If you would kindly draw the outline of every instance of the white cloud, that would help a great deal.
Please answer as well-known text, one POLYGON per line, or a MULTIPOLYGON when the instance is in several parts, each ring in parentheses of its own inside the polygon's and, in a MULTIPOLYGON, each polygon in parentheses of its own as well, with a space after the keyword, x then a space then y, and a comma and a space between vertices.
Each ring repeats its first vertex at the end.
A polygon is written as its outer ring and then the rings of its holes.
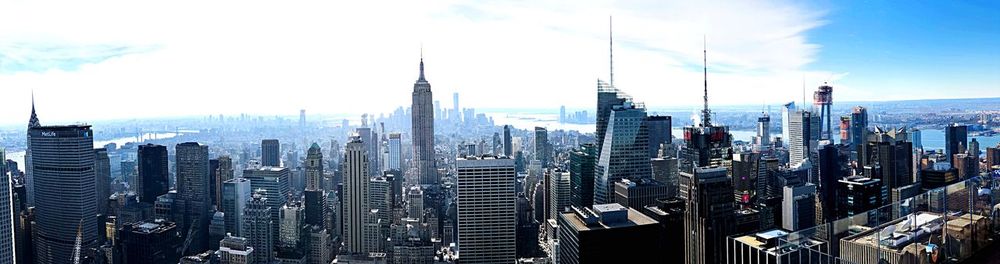
POLYGON ((835 73, 804 71, 803 66, 812 62, 821 46, 808 42, 805 33, 824 24, 823 13, 790 3, 730 1, 640 1, 621 4, 606 1, 568 4, 561 1, 532 1, 508 3, 449 1, 296 1, 292 2, 194 1, 167 2, 102 1, 96 2, 17 2, 0 4, 0 31, 0 44, 46 41, 67 45, 122 45, 130 47, 159 47, 149 52, 113 57, 72 70, 56 69, 43 72, 1 73, 0 80, 5 96, 0 124, 26 123, 30 90, 35 90, 40 118, 46 123, 141 117, 249 113, 294 115, 301 107, 312 113, 384 112, 410 103, 410 92, 417 73, 417 61, 422 44, 435 98, 450 107, 451 92, 459 91, 464 107, 523 107, 556 109, 561 105, 590 109, 594 102, 595 78, 607 78, 607 16, 615 15, 615 84, 651 107, 699 104, 702 82, 700 65, 702 37, 707 35, 711 104, 750 104, 798 100, 804 77, 811 88, 835 73))

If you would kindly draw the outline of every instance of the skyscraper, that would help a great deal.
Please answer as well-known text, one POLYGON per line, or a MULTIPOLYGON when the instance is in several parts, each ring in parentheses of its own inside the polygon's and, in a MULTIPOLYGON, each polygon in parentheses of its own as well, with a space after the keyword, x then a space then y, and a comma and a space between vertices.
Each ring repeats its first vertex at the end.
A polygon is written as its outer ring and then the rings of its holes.
MULTIPOLYGON (((121 263, 145 263, 160 264, 177 263, 180 256, 177 251, 177 247, 181 242, 181 233, 175 223, 161 220, 149 222, 123 223, 122 227, 118 230, 120 244, 122 255, 121 263)), ((60 263, 69 263, 69 261, 60 261, 60 263)))
POLYGON ((278 139, 264 139, 261 143, 261 166, 271 166, 275 167, 280 166, 280 145, 278 139))
POLYGON ((654 158, 658 157, 661 144, 672 144, 672 130, 671 132, 672 125, 671 116, 665 116, 655 115, 653 116, 648 116, 645 122, 645 124, 648 129, 649 141, 649 158, 654 158))
POLYGON ((222 189, 223 183, 229 180, 234 178, 234 173, 232 163, 232 159, 228 156, 221 156, 215 159, 217 165, 214 169, 214 176, 212 180, 214 181, 214 188, 213 193, 215 196, 214 200, 216 208, 221 211, 225 212, 222 208, 222 189))
POLYGON ((14 254, 15 250, 14 245, 14 204, 12 200, 12 182, 6 166, 5 150, 0 146, 0 263, 14 263, 14 254))
POLYGON ((783 187, 782 206, 782 228, 789 230, 799 230, 811 227, 815 225, 815 216, 816 206, 815 202, 816 194, 816 186, 810 183, 791 185, 783 187))
POLYGON ((440 180, 437 174, 435 161, 434 138, 434 111, 432 103, 432 95, 430 83, 425 79, 423 59, 421 55, 420 66, 420 72, 418 80, 414 84, 412 98, 411 114, 412 120, 412 137, 414 153, 414 160, 416 164, 418 178, 420 184, 438 184, 440 180))
POLYGON ((954 163, 953 159, 955 154, 963 153, 967 146, 968 134, 966 125, 952 124, 945 127, 945 153, 949 162, 954 163))
POLYGON ((104 216, 108 216, 108 205, 107 201, 110 196, 111 180, 111 167, 107 149, 105 148, 96 148, 94 150, 95 164, 94 162, 95 180, 96 198, 98 202, 98 213, 104 216))
POLYGON ((603 204, 613 202, 613 195, 614 183, 624 178, 635 180, 652 177, 649 153, 648 154, 649 142, 648 128, 645 123, 647 117, 645 108, 640 104, 634 104, 629 100, 620 105, 614 106, 609 118, 609 122, 605 134, 604 149, 600 151, 594 187, 594 204, 603 204))
POLYGON ((857 106, 852 109, 850 129, 850 143, 853 148, 854 155, 851 156, 854 161, 859 159, 857 155, 858 149, 867 142, 868 124, 868 116, 867 109, 861 106, 857 106))
POLYGON ((272 232, 273 245, 277 245, 278 224, 280 221, 280 215, 279 211, 281 206, 285 204, 290 193, 290 169, 281 167, 265 167, 244 170, 243 177, 251 181, 251 189, 255 192, 259 190, 267 190, 264 194, 267 198, 267 204, 271 209, 272 232))
POLYGON ((389 133, 388 148, 388 154, 387 167, 390 171, 393 170, 402 171, 402 158, 401 133, 389 133))
POLYGON ((808 111, 800 110, 791 114, 789 124, 790 138, 788 138, 789 150, 789 164, 796 164, 801 162, 806 159, 815 159, 812 154, 817 150, 818 144, 820 137, 820 117, 808 111))
POLYGON ((184 252, 188 255, 204 252, 207 248, 206 242, 208 237, 208 223, 211 218, 210 212, 210 190, 208 146, 193 142, 184 142, 176 145, 175 151, 177 178, 177 197, 175 201, 175 218, 184 237, 192 237, 190 245, 184 252))
POLYGON ((558 215, 563 212, 570 206, 570 172, 563 170, 555 169, 551 169, 546 171, 549 181, 547 190, 549 199, 547 203, 549 207, 547 219, 557 219, 558 215))
POLYGON ((234 178, 223 183, 222 196, 222 205, 221 209, 225 214, 225 224, 226 232, 236 236, 243 236, 243 217, 243 213, 246 208, 248 200, 251 198, 251 185, 250 180, 243 178, 234 178))
POLYGON ((462 113, 461 109, 459 105, 459 96, 458 92, 454 92, 456 93, 453 93, 453 118, 452 118, 455 123, 459 123, 463 122, 461 117, 462 113))
POLYGON ((599 152, 603 150, 604 141, 607 128, 610 121, 610 116, 614 106, 623 104, 629 97, 629 96, 623 93, 612 85, 598 79, 597 84, 597 100, 596 131, 595 133, 597 149, 599 152))
MULTIPOLYGON (((754 140, 753 151, 760 153, 769 153, 771 148, 770 137, 770 117, 767 112, 763 112, 761 116, 757 120, 757 124, 756 137, 755 135, 754 140)), ((784 138, 784 140, 788 140, 788 138, 784 138)))
POLYGON ((322 152, 318 144, 314 143, 309 149, 307 154, 305 166, 306 174, 306 181, 304 194, 305 198, 305 222, 308 224, 321 227, 325 225, 324 209, 326 208, 325 197, 325 191, 322 187, 322 182, 324 178, 324 170, 322 152))
POLYGON ((595 167, 597 164, 597 150, 595 144, 580 144, 580 148, 573 150, 570 154, 570 173, 571 177, 570 188, 570 205, 583 208, 592 207, 594 203, 594 191, 595 167))
POLYGON ((294 251, 299 247, 300 239, 302 236, 301 232, 303 228, 304 212, 301 202, 292 200, 285 203, 279 210, 280 219, 278 224, 279 228, 278 238, 278 242, 277 246, 283 251, 294 251))
POLYGON ((506 158, 486 157, 480 158, 471 157, 464 159, 460 158, 456 161, 458 181, 457 185, 458 201, 457 213, 458 217, 458 244, 462 251, 461 256, 463 263, 510 263, 515 261, 515 230, 516 220, 514 184, 515 176, 513 160, 506 158))
POLYGON ((146 144, 138 146, 138 162, 137 167, 138 171, 137 182, 137 192, 140 202, 149 204, 153 204, 158 196, 165 194, 169 191, 168 157, 167 148, 161 145, 146 144))
MULTIPOLYGON (((704 60, 704 90, 703 101, 704 105, 701 114, 701 120, 700 124, 684 128, 684 137, 685 144, 679 153, 679 171, 693 174, 696 167, 718 166, 722 166, 732 160, 732 136, 729 132, 729 128, 725 126, 716 126, 711 123, 711 111, 708 106, 707 75, 707 51, 703 50, 704 60)), ((682 180, 680 183, 680 191, 685 192, 687 182, 682 180)))
POLYGON ((682 190, 682 197, 687 203, 684 225, 685 263, 694 264, 723 263, 726 237, 734 233, 734 204, 732 183, 726 175, 726 168, 713 167, 715 168, 697 167, 693 172, 681 171, 682 182, 688 182, 686 189, 682 190))
POLYGON ((270 203, 266 194, 267 190, 258 190, 253 193, 251 198, 248 203, 243 215, 244 219, 243 232, 253 250, 250 255, 254 263, 270 263, 274 258, 273 247, 275 223, 272 219, 273 208, 269 206, 270 203))
POLYGON ((98 238, 97 216, 98 212, 94 165, 93 134, 89 125, 70 125, 68 126, 36 126, 29 128, 29 152, 31 156, 26 167, 34 179, 35 214, 34 235, 36 263, 68 263, 72 258, 74 243, 79 235, 81 248, 90 248, 95 246, 98 238))
POLYGON ((784 142, 787 142, 790 135, 789 126, 789 122, 790 116, 796 111, 796 107, 794 102, 788 102, 782 106, 782 118, 781 122, 782 132, 782 138, 784 142))
POLYGON ((871 178, 880 179, 883 187, 886 193, 890 193, 893 189, 912 184, 914 181, 913 176, 913 164, 912 143, 907 142, 907 135, 904 128, 894 129, 884 129, 880 127, 876 127, 874 132, 868 133, 868 141, 862 146, 859 161, 860 166, 876 168, 881 170, 873 173, 865 172, 864 175, 871 178))
MULTIPOLYGON (((534 127, 534 133, 535 138, 534 151, 535 159, 541 163, 543 167, 547 167, 549 162, 551 161, 551 148, 549 143, 547 129, 543 127, 534 127)), ((469 153, 469 155, 478 155, 475 153, 469 153)))
POLYGON ((342 162, 342 172, 344 176, 343 189, 343 233, 341 238, 344 244, 344 250, 349 254, 367 254, 369 250, 365 247, 363 229, 364 231, 365 218, 368 212, 368 205, 367 196, 369 180, 367 168, 368 167, 367 150, 364 144, 359 137, 354 136, 348 142, 345 148, 344 158, 342 162))
POLYGON ((636 210, 613 203, 593 206, 593 209, 574 207, 568 212, 562 213, 557 217, 559 247, 552 253, 554 258, 559 259, 559 263, 583 264, 594 263, 646 263, 655 260, 672 263, 677 260, 667 260, 663 258, 674 258, 678 256, 668 256, 662 255, 661 246, 669 242, 661 240, 659 223, 636 210))
POLYGON ((513 150, 511 130, 511 126, 509 125, 504 125, 503 130, 503 154, 508 157, 513 157, 513 150))

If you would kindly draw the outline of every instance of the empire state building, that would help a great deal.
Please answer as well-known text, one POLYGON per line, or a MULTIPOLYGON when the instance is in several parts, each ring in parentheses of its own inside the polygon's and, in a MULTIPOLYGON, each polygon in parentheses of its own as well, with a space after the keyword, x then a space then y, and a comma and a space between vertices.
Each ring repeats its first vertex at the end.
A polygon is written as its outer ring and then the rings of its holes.
POLYGON ((431 84, 425 78, 423 60, 421 56, 420 65, 420 72, 418 80, 414 83, 412 95, 412 135, 414 154, 420 185, 435 185, 439 183, 439 178, 436 169, 435 163, 434 132, 433 124, 434 118, 434 111, 432 101, 431 84))

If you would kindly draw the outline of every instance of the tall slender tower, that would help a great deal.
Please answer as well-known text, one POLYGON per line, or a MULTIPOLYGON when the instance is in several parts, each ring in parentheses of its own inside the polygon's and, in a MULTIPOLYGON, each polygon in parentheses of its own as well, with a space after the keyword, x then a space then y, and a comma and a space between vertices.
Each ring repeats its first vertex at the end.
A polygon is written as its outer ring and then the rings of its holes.
POLYGON ((820 108, 822 132, 822 139, 832 140, 832 117, 831 113, 832 99, 832 87, 828 85, 824 82, 814 93, 814 105, 820 108))
POLYGON ((343 229, 342 239, 344 243, 344 250, 350 254, 367 254, 369 251, 364 242, 364 231, 365 217, 369 211, 368 195, 369 177, 367 167, 369 165, 367 151, 364 144, 359 137, 354 136, 350 139, 345 148, 344 158, 342 164, 342 173, 344 174, 343 185, 343 229))
POLYGON ((434 122, 434 110, 432 102, 432 93, 430 83, 425 79, 423 58, 421 54, 420 65, 420 71, 418 80, 414 83, 412 95, 412 129, 414 156, 416 162, 418 175, 420 184, 435 185, 439 183, 439 180, 435 166, 434 133, 433 120, 434 122))
POLYGON ((7 172, 4 149, 0 146, 0 263, 16 263, 14 257, 15 248, 14 247, 14 219, 13 215, 14 209, 12 201, 12 184, 11 179, 7 172))

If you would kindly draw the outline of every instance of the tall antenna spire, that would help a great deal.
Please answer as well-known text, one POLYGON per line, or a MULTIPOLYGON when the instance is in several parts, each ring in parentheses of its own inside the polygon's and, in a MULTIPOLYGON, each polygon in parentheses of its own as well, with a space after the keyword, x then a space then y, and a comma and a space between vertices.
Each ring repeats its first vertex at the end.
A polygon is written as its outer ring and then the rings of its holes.
POLYGON ((420 51, 420 61, 419 72, 420 70, 419 80, 425 80, 424 73, 423 51, 423 46, 421 42, 420 51))
POLYGON ((614 87, 614 83, 613 62, 613 35, 612 16, 609 16, 609 68, 610 76, 609 80, 611 88, 612 87, 614 87))
POLYGON ((703 96, 704 104, 704 108, 702 111, 702 126, 706 127, 710 126, 711 113, 708 106, 707 78, 707 42, 705 37, 703 35, 703 60, 704 82, 704 98, 703 96))

